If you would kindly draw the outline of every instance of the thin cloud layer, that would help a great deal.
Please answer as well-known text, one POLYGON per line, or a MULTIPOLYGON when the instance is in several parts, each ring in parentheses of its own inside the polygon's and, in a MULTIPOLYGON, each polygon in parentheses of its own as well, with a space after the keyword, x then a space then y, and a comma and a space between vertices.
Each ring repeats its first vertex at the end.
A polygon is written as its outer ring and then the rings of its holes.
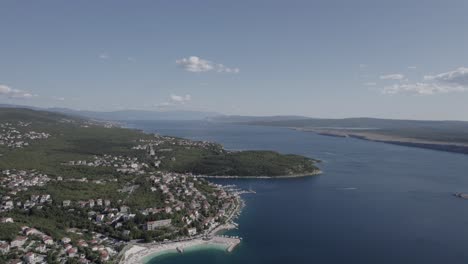
POLYGON ((187 102, 191 101, 191 95, 187 94, 183 96, 173 94, 170 96, 171 102, 176 103, 185 104, 187 102))
POLYGON ((455 70, 435 75, 428 75, 424 76, 424 81, 415 83, 400 83, 385 87, 384 87, 382 92, 385 94, 392 94, 405 93, 425 95, 443 94, 455 92, 464 92, 468 91, 468 68, 461 67, 455 70))
POLYGON ((100 53, 98 57, 103 60, 111 59, 110 58, 110 56, 106 53, 100 53))
POLYGON ((428 75, 424 77, 425 80, 439 83, 449 85, 453 85, 457 86, 468 87, 468 68, 461 67, 457 69, 456 70, 443 73, 436 75, 428 75))
POLYGON ((400 80, 404 79, 404 75, 402 74, 387 74, 389 75, 384 75, 380 76, 380 79, 385 80, 400 80))
POLYGON ((0 85, 0 94, 1 96, 5 96, 9 98, 16 99, 25 99, 32 98, 34 95, 28 92, 16 89, 14 89, 6 85, 0 85))
POLYGON ((184 105, 192 100, 192 96, 190 94, 182 95, 171 94, 168 100, 164 102, 157 104, 156 107, 162 108, 176 106, 184 105))
POLYGON ((221 73, 238 73, 240 72, 239 68, 231 68, 224 65, 200 58, 196 56, 191 56, 188 58, 184 58, 176 60, 176 64, 178 65, 187 71, 192 72, 206 72, 213 71, 221 73))

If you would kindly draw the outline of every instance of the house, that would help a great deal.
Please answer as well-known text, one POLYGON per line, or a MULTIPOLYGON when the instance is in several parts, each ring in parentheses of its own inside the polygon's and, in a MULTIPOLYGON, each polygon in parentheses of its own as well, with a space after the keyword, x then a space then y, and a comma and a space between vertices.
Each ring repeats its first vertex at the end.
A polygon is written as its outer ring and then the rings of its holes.
POLYGON ((81 255, 80 258, 78 262, 78 263, 82 264, 86 264, 91 263, 91 261, 85 258, 81 258, 81 255))
POLYGON ((13 218, 9 217, 3 217, 5 218, 1 218, 0 221, 2 223, 14 223, 14 222, 13 218))
POLYGON ((44 244, 49 245, 53 245, 54 243, 53 239, 52 238, 48 236, 44 236, 43 239, 44 244))
POLYGON ((105 215, 99 214, 100 215, 96 215, 96 221, 99 222, 103 222, 103 221, 105 217, 105 215))
POLYGON ((172 220, 170 219, 164 219, 166 220, 151 221, 147 222, 146 225, 146 230, 154 230, 163 227, 167 227, 171 225, 172 220))
POLYGON ((23 258, 26 263, 35 263, 36 259, 36 257, 35 253, 31 252, 29 252, 25 254, 23 258))
POLYGON ((38 252, 43 253, 47 252, 47 249, 45 244, 40 244, 34 249, 38 252))
POLYGON ((71 242, 71 239, 67 237, 65 237, 61 239, 62 244, 67 244, 71 242))
POLYGON ((72 248, 73 246, 70 244, 65 244, 64 247, 65 250, 68 250, 72 248))
POLYGON ((129 209, 129 207, 127 206, 121 206, 120 208, 120 212, 123 213, 127 213, 129 209))
POLYGON ((23 231, 24 235, 28 236, 33 235, 43 235, 41 234, 43 233, 38 230, 34 228, 28 228, 23 231))
POLYGON ((78 249, 74 247, 70 248, 69 248, 66 252, 68 256, 68 257, 72 258, 75 257, 78 251, 78 249))
POLYGON ((77 246, 80 247, 88 247, 88 245, 86 241, 81 239, 81 240, 78 241, 77 246))
POLYGON ((28 238, 23 236, 20 236, 16 237, 13 241, 12 240, 10 244, 11 248, 22 247, 28 239, 28 238))
POLYGON ((0 242, 0 253, 5 254, 7 254, 10 250, 10 245, 6 242, 2 242, 4 241, 0 242))
POLYGON ((193 236, 197 234, 197 232, 196 228, 189 228, 188 230, 188 234, 191 236, 193 236))
POLYGON ((70 206, 71 202, 70 200, 65 200, 62 202, 63 206, 63 207, 67 207, 70 206))
POLYGON ((13 201, 9 200, 11 201, 6 201, 4 205, 3 204, 3 209, 6 210, 12 209, 14 208, 14 204, 13 201))
POLYGON ((100 253, 100 255, 101 261, 105 261, 109 260, 109 254, 106 250, 102 250, 100 253))

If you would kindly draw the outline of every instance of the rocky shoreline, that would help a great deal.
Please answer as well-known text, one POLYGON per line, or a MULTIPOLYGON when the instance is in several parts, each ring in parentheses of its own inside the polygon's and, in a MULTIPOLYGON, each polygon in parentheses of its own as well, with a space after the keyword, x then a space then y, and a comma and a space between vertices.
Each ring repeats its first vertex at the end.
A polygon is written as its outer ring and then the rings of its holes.
POLYGON ((315 170, 317 171, 307 173, 295 174, 288 175, 274 176, 233 176, 221 175, 217 176, 199 175, 193 177, 203 178, 224 179, 278 179, 297 178, 306 177, 319 175, 323 173, 321 170, 315 170))

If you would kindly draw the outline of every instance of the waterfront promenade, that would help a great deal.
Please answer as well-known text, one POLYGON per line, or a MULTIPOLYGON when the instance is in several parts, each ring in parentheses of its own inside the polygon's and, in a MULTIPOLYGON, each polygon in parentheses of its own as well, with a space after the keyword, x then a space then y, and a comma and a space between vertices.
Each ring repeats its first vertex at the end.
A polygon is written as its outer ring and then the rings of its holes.
POLYGON ((161 254, 168 253, 174 253, 183 251, 188 248, 201 246, 205 246, 210 247, 210 246, 219 247, 224 249, 229 252, 230 252, 240 243, 240 239, 231 237, 221 236, 215 236, 207 240, 199 238, 176 242, 164 243, 159 243, 139 244, 131 245, 124 253, 120 262, 118 263, 125 264, 144 263, 145 259, 149 257, 155 257, 161 254))

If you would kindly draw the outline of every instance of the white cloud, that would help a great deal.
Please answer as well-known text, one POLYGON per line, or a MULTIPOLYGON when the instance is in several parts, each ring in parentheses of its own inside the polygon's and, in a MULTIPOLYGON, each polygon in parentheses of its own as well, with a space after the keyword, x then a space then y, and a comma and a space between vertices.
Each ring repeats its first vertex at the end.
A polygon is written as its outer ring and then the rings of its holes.
POLYGON ((187 102, 191 101, 191 95, 187 94, 184 96, 177 95, 173 94, 171 94, 170 98, 171 102, 176 103, 185 104, 187 102))
POLYGON ((388 86, 383 89, 383 94, 393 94, 404 93, 424 95, 429 95, 445 93, 458 92, 463 92, 468 90, 468 87, 452 86, 448 86, 432 83, 419 82, 412 84, 395 84, 391 86, 388 86))
POLYGON ((64 101, 65 99, 66 98, 62 97, 53 96, 52 99, 59 101, 64 101))
POLYGON ((400 80, 404 79, 404 75, 402 74, 388 74, 386 75, 382 75, 381 74, 380 79, 385 80, 400 80))
POLYGON ((157 107, 162 108, 180 105, 184 105, 192 100, 192 96, 190 94, 182 95, 171 94, 169 98, 170 99, 166 101, 155 105, 157 107))
POLYGON ((468 68, 461 67, 457 69, 452 71, 451 71, 435 75, 430 75, 424 76, 424 80, 429 81, 436 82, 441 84, 457 86, 468 87, 468 68))
POLYGON ((406 68, 411 69, 416 69, 418 67, 414 66, 409 66, 406 68))
POLYGON ((213 64, 212 62, 202 59, 196 56, 191 56, 188 58, 184 58, 177 60, 175 62, 186 70, 190 72, 203 72, 210 71, 214 69, 213 64))
POLYGON ((110 58, 110 56, 106 53, 101 53, 100 55, 99 53, 99 58, 103 60, 106 60, 110 58))
POLYGON ((415 83, 402 83, 396 84, 389 86, 383 88, 382 92, 385 94, 391 94, 406 93, 424 95, 444 94, 448 93, 457 92, 464 92, 468 91, 468 68, 461 67, 455 70, 435 75, 428 75, 424 76, 424 81, 415 83))
POLYGON ((196 56, 191 56, 188 58, 184 58, 176 60, 176 64, 177 64, 181 67, 187 71, 192 72, 203 72, 214 71, 222 73, 239 73, 241 69, 237 68, 233 68, 227 67, 225 65, 213 62, 208 60, 202 59, 196 56))
POLYGON ((36 96, 28 92, 16 89, 14 89, 6 85, 0 85, 0 95, 6 96, 6 97, 14 99, 28 99, 33 97, 36 96))

